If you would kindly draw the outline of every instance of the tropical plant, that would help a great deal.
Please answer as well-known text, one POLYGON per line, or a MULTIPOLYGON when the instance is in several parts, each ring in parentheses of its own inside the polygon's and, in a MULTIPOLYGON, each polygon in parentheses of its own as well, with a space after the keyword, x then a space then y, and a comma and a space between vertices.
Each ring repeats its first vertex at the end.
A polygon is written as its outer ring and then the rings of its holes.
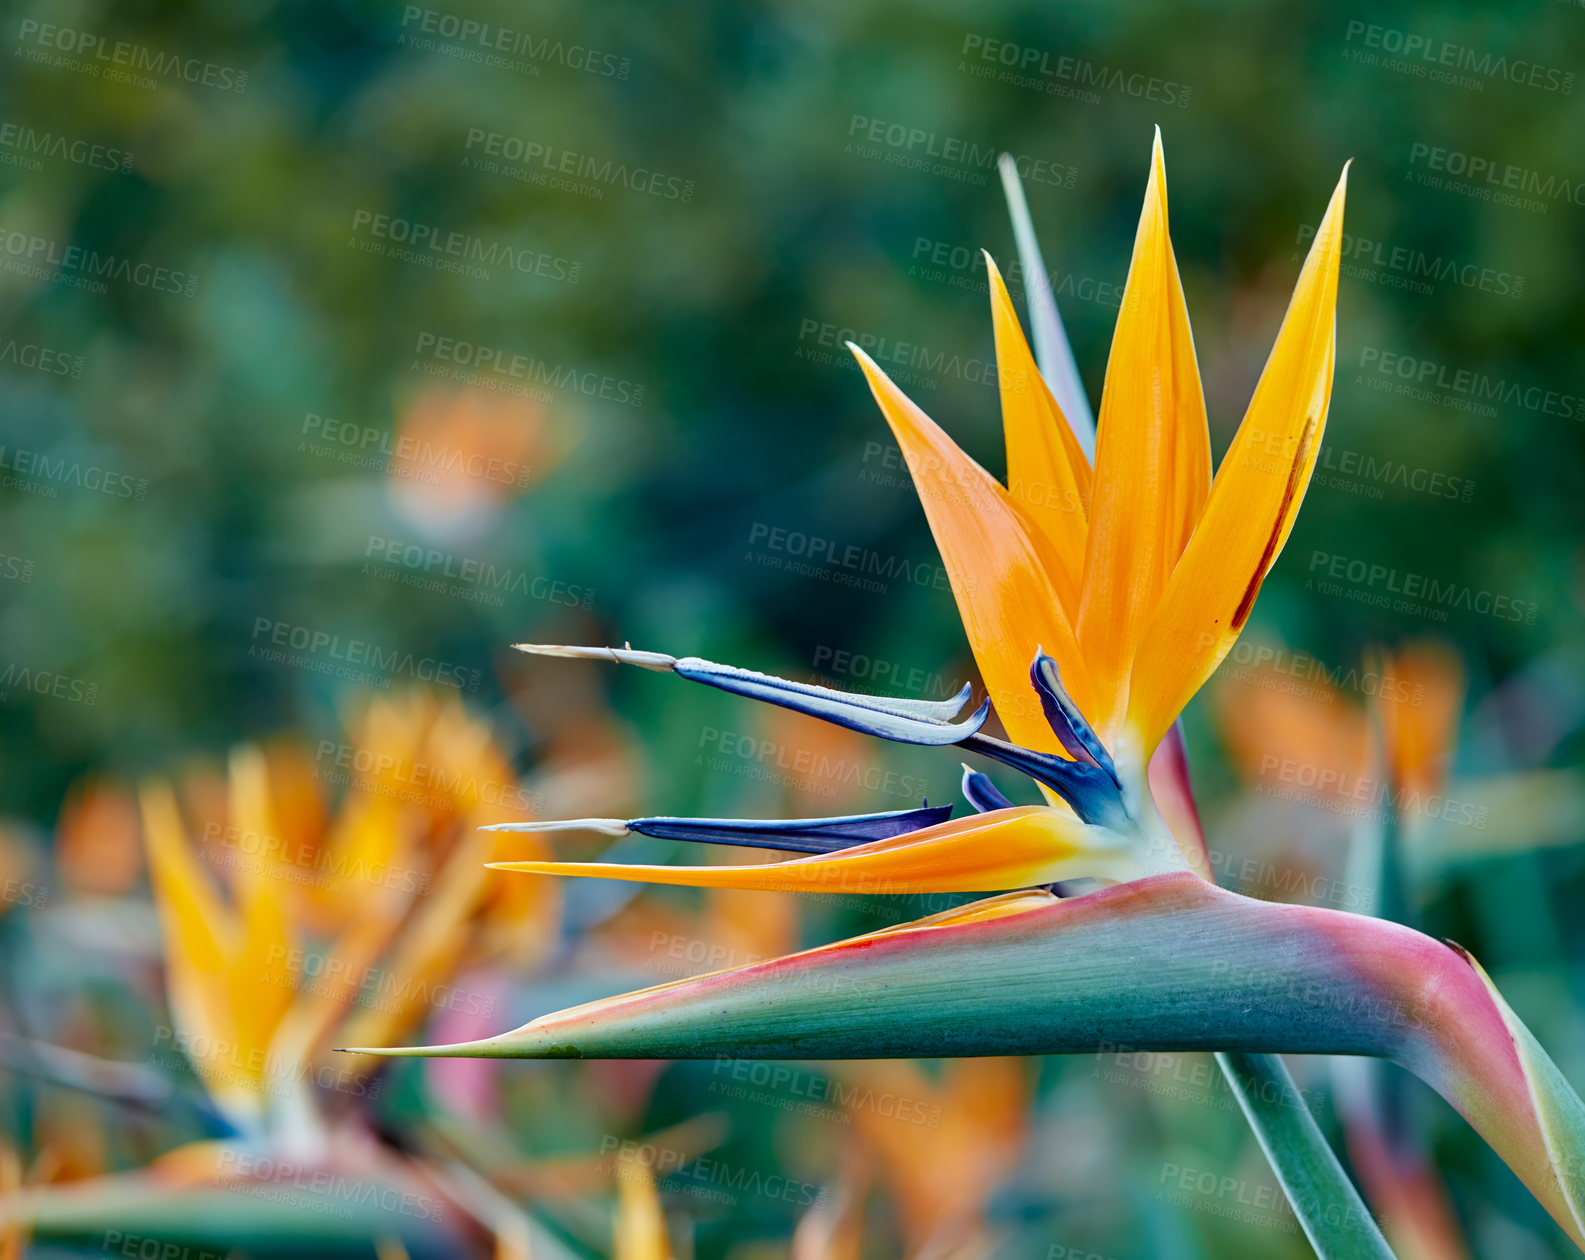
MULTIPOLYGON (((1309 1237, 1323 1255, 1388 1255, 1385 1242, 1293 1088, 1276 1052, 1382 1056, 1415 1071, 1462 1112, 1577 1243, 1585 1247, 1585 1107, 1470 954, 1397 923, 1335 910, 1260 902, 1214 886, 1176 718, 1233 646, 1292 528, 1322 443, 1336 351, 1335 314, 1346 174, 1331 197, 1242 424, 1213 480, 1206 413, 1182 287, 1169 237, 1164 163, 1158 134, 1101 401, 1092 468, 1074 374, 1060 370, 1060 328, 1049 293, 1031 296, 1038 365, 995 264, 987 256, 1008 467, 1006 487, 970 458, 856 346, 850 346, 903 453, 938 545, 988 697, 965 718, 969 689, 947 702, 858 696, 700 659, 624 649, 520 645, 542 655, 604 659, 679 676, 892 741, 962 748, 1033 778, 1045 803, 1016 807, 982 771, 966 770, 962 791, 976 812, 954 820, 946 807, 779 821, 653 817, 504 825, 531 832, 579 829, 786 850, 801 856, 762 864, 687 867, 524 860, 499 864, 512 871, 734 888, 878 893, 999 892, 996 896, 914 922, 777 959, 573 1007, 492 1038, 443 1047, 364 1049, 360 1053, 538 1058, 755 1056, 840 1058, 1078 1053, 1106 1044, 1221 1052, 1221 1062, 1309 1237), (1008 739, 984 732, 993 703, 1008 739)), ((1014 201, 1026 252, 1034 239, 1014 201)))

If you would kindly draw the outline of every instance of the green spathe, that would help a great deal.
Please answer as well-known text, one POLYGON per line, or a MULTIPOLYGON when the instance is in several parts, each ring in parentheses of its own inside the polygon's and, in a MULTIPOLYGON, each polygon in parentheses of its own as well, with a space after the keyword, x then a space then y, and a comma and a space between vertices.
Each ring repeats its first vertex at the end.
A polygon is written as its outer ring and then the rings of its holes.
POLYGON ((570 1008, 491 1039, 453 1046, 372 1051, 398 1055, 524 1058, 810 1058, 939 1057, 1093 1052, 1105 1045, 1150 1049, 1365 1055, 1395 1060, 1424 1079, 1460 1110, 1578 1244, 1585 1244, 1585 1107, 1467 954, 1401 925, 1339 911, 1255 901, 1182 873, 1149 877, 1065 902, 1045 894, 1015 893, 931 919, 779 959, 570 1008))

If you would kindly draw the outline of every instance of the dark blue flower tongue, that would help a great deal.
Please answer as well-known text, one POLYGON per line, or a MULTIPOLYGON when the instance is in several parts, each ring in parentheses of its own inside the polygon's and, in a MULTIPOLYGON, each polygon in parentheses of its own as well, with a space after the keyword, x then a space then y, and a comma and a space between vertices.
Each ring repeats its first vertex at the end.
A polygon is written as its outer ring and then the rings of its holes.
POLYGON ((828 853, 872 841, 902 835, 947 821, 952 815, 952 806, 924 807, 915 809, 828 818, 780 820, 748 820, 670 817, 651 817, 624 821, 592 818, 546 823, 529 822, 492 825, 487 830, 529 832, 588 830, 616 835, 636 833, 659 838, 745 846, 808 853, 828 853))
POLYGON ((962 741, 962 748, 1000 762, 1051 788, 1071 806, 1075 814, 1085 823, 1125 830, 1131 825, 1119 786, 1106 771, 1085 761, 1072 761, 977 733, 962 741))
POLYGON ((628 825, 634 831, 655 837, 780 849, 797 852, 824 853, 912 832, 950 820, 952 805, 821 819, 761 820, 697 819, 658 817, 635 820, 628 825))
MULTIPOLYGON (((1038 648, 1029 672, 1049 723, 1071 760, 1017 745, 977 732, 960 741, 963 748, 1001 762, 1048 786, 1061 796, 1083 822, 1125 830, 1130 821, 1115 766, 1107 749, 1062 686, 1056 661, 1038 648)), ((1006 801, 987 778, 970 774, 964 778, 964 793, 979 810, 1006 807, 1006 801), (988 786, 987 805, 981 805, 976 797, 988 786)))
POLYGON ((977 811, 983 813, 1005 808, 1012 808, 1012 803, 997 788, 992 780, 982 772, 976 771, 965 764, 963 768, 962 791, 964 796, 977 811))
POLYGON ((609 660, 664 672, 674 672, 687 679, 814 716, 852 730, 900 742, 921 745, 945 745, 957 743, 979 731, 988 716, 990 703, 987 698, 966 720, 953 722, 970 698, 971 689, 967 683, 954 699, 939 701, 860 695, 793 681, 693 657, 676 658, 660 653, 623 649, 519 644, 518 649, 540 655, 609 660))
POLYGON ((1059 741, 1072 758, 1105 771, 1115 785, 1120 783, 1110 754, 1099 737, 1074 704, 1062 684, 1056 661, 1038 648, 1030 670, 1031 682, 1039 695, 1044 713, 1059 741))

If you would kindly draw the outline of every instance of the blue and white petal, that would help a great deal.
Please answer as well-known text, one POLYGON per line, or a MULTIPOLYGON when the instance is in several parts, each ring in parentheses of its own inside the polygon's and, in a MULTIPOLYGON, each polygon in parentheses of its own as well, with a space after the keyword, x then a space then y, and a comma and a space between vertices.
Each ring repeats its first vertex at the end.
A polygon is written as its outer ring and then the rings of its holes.
POLYGON ((537 654, 584 659, 608 660, 663 672, 669 671, 696 682, 814 716, 854 731, 904 743, 939 746, 957 743, 979 731, 989 715, 990 702, 987 698, 966 720, 953 722, 970 699, 971 689, 968 684, 951 700, 936 701, 854 694, 692 657, 676 658, 664 654, 627 649, 518 644, 517 649, 537 654))
POLYGON ((951 805, 826 818, 775 820, 691 818, 660 816, 626 820, 592 818, 546 822, 497 823, 485 830, 535 833, 572 830, 592 831, 615 836, 635 833, 654 837, 810 853, 828 853, 869 842, 903 835, 948 821, 952 814, 951 805))
POLYGON ((964 796, 977 812, 983 813, 998 809, 1011 808, 1013 804, 999 790, 988 776, 981 772, 975 770, 965 764, 963 768, 962 791, 964 796))

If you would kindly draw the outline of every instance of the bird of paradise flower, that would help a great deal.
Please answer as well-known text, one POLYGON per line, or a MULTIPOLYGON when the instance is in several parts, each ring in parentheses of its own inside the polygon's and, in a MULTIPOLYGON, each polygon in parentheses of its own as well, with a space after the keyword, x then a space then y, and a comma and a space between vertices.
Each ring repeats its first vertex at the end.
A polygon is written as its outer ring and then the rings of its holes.
MULTIPOLYGON (((1005 891, 953 911, 782 958, 574 1007, 480 1042, 370 1051, 415 1056, 852 1058, 1074 1053, 1117 1042, 1147 1049, 1259 1052, 1240 1072, 1270 1075, 1272 1051, 1395 1058, 1449 1099, 1519 1175, 1574 1242, 1585 1248, 1585 1107, 1469 954, 1396 923, 1334 910, 1253 901, 1213 885, 1175 719, 1231 648, 1291 530, 1321 445, 1332 383, 1346 169, 1331 199, 1241 426, 1213 481, 1206 415, 1183 293, 1168 233, 1164 166, 1159 131, 1101 400, 1094 467, 1030 349, 995 264, 987 257, 1009 475, 1006 488, 970 458, 857 347, 850 345, 903 452, 949 575, 964 627, 989 697, 965 719, 968 689, 949 702, 855 696, 696 658, 628 649, 522 646, 538 654, 603 659, 665 672, 891 740, 958 747, 1029 775, 1047 803, 1016 808, 981 771, 967 770, 962 788, 975 814, 954 820, 943 806, 821 820, 583 819, 553 826, 790 850, 802 856, 760 865, 692 867, 525 861, 502 864, 507 870, 733 888, 872 892, 1005 891), (1009 740, 982 731, 993 702, 1009 740)), ((1312 1240, 1324 1254, 1391 1254, 1351 1190, 1327 1202, 1326 1159, 1283 1159, 1283 1142, 1304 1143, 1291 1116, 1262 1128, 1256 1105, 1242 1099, 1312 1240), (1334 1230, 1335 1214, 1364 1217, 1334 1230)), ((1034 303, 1037 342, 1050 341, 1051 308, 1034 303)))
POLYGON ((487 870, 502 840, 477 825, 524 819, 526 798, 501 789, 516 780, 489 726, 457 701, 420 692, 372 701, 349 730, 347 772, 288 747, 235 749, 224 778, 194 771, 177 785, 151 781, 142 792, 143 831, 162 934, 170 1026, 160 1030, 157 1057, 188 1062, 208 1100, 211 1136, 176 1146, 139 1170, 43 1186, 0 1186, 0 1229, 31 1229, 48 1240, 145 1236, 201 1248, 221 1237, 241 1238, 261 1254, 382 1238, 386 1253, 483 1254, 488 1238, 500 1260, 528 1253, 522 1239, 543 1233, 525 1213, 461 1169, 396 1149, 376 1134, 369 1106, 381 1093, 376 1063, 333 1058, 326 1044, 333 1038, 398 1036, 417 1028, 469 971, 504 958, 528 966, 553 946, 560 901, 487 870), (333 809, 323 778, 348 783, 333 809))

